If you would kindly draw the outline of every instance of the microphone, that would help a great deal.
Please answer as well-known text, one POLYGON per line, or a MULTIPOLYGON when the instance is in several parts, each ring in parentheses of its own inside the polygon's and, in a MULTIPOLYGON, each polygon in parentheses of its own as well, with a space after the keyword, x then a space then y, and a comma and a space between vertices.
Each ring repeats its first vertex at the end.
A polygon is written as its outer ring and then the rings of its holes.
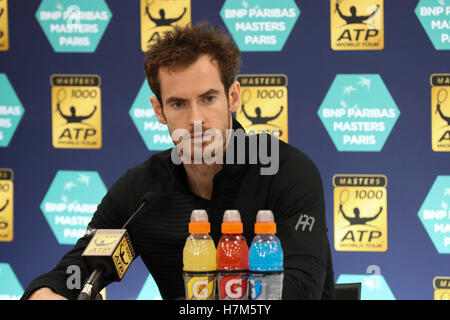
POLYGON ((151 201, 156 198, 156 194, 152 192, 146 192, 142 198, 141 204, 120 229, 100 229, 96 230, 86 248, 82 254, 82 256, 91 274, 85 282, 81 291, 76 300, 91 300, 96 297, 101 288, 99 286, 103 278, 114 281, 120 281, 123 277, 129 266, 136 256, 129 236, 126 227, 139 212, 151 201))

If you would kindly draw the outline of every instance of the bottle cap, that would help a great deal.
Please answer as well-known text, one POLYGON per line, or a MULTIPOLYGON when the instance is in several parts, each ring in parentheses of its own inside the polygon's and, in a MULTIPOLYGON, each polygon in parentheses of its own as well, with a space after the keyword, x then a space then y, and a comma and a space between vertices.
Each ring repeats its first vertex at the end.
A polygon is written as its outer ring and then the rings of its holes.
POLYGON ((272 211, 270 210, 259 210, 257 214, 255 226, 255 234, 275 234, 276 232, 276 225, 274 221, 274 217, 272 211))
POLYGON ((242 225, 240 214, 238 210, 226 210, 223 217, 223 221, 221 227, 222 234, 241 234, 243 231, 243 223, 242 225))
POLYGON ((191 216, 189 226, 189 233, 209 233, 210 231, 210 224, 208 220, 208 216, 206 210, 193 210, 191 214, 191 216))

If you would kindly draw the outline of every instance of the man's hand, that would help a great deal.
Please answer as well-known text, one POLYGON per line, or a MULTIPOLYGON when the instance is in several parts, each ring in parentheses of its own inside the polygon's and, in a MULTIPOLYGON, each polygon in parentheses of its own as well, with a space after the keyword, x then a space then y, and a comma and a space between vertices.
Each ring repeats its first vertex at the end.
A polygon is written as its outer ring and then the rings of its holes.
POLYGON ((29 300, 68 300, 68 299, 62 296, 57 294, 50 289, 51 288, 44 287, 39 289, 32 293, 28 299, 29 300))

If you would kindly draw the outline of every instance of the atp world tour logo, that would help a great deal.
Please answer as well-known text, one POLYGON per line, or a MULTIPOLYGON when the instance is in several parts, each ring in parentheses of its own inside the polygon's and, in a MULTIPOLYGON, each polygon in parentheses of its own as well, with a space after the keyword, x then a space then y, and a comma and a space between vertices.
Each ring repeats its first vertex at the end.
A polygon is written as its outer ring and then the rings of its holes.
POLYGON ((432 150, 438 152, 446 152, 450 151, 450 101, 449 97, 450 85, 450 74, 434 74, 430 77, 431 89, 431 107, 432 141, 432 150))
POLYGON ((98 75, 51 75, 52 95, 52 120, 53 146, 56 148, 72 148, 95 149, 101 148, 102 144, 101 103, 101 92, 100 88, 101 80, 98 75))
POLYGON ((14 228, 13 229, 14 206, 13 181, 13 171, 10 169, 4 169, 0 168, 0 241, 12 241, 14 228))
POLYGON ((331 34, 331 46, 333 50, 382 50, 384 46, 383 0, 330 0, 331 34))
POLYGON ((334 211, 335 249, 338 251, 386 251, 388 246, 387 227, 387 178, 383 175, 335 175, 333 178, 334 192, 334 211))
POLYGON ((434 295, 434 300, 450 300, 450 277, 449 277, 438 276, 433 279, 434 295))
POLYGON ((9 35, 8 16, 8 1, 6 0, 0 0, 0 51, 5 51, 9 50, 9 35))
POLYGON ((288 101, 287 94, 287 76, 280 74, 273 74, 271 75, 239 75, 237 78, 241 86, 241 105, 236 114, 236 120, 240 122, 248 134, 254 134, 262 132, 266 132, 276 137, 285 142, 288 142, 288 114, 287 105, 288 101))

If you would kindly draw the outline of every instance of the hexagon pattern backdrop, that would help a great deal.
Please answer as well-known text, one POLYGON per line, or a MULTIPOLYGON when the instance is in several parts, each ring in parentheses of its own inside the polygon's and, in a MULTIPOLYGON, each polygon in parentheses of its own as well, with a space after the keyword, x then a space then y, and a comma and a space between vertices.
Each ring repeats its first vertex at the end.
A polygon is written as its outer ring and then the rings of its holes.
MULTIPOLYGON (((362 284, 362 299, 437 299, 450 296, 450 99, 450 69, 448 65, 450 54, 450 0, 391 1, 373 0, 237 0, 203 1, 156 0, 152 1, 64 0, 16 1, 0 0, 0 299, 18 299, 33 278, 52 269, 83 233, 99 202, 116 180, 130 168, 140 164, 157 152, 173 147, 167 127, 158 122, 149 101, 150 91, 143 69, 144 53, 140 50, 175 25, 190 19, 194 23, 206 20, 229 31, 242 53, 241 75, 246 75, 247 95, 241 96, 246 112, 238 115, 263 128, 287 130, 288 143, 302 150, 316 163, 323 180, 327 219, 336 283, 358 282, 362 284), (69 148, 55 148, 52 144, 52 125, 59 129, 57 138, 69 148), (64 75, 57 84, 65 88, 52 94, 51 75, 64 75), (100 149, 88 148, 90 139, 101 131, 100 149), (82 104, 83 96, 99 103, 82 104), (261 104, 261 99, 275 102, 261 104)), ((131 266, 121 283, 110 284, 106 291, 107 299, 162 299, 156 283, 139 258, 131 266)))

